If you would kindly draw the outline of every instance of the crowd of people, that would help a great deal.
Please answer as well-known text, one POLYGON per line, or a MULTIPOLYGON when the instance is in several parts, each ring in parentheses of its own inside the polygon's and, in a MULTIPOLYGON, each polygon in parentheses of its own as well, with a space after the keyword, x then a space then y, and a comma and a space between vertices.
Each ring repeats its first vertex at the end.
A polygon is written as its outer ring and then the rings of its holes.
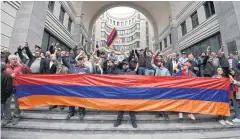
MULTIPOLYGON (((30 51, 27 41, 24 47, 19 46, 14 54, 11 54, 7 51, 1 51, 1 81, 2 85, 1 92, 2 93, 1 100, 1 104, 2 108, 1 115, 3 119, 2 126, 12 123, 13 125, 17 124, 20 118, 21 111, 19 108, 16 96, 16 92, 12 82, 16 74, 94 74, 106 74, 129 75, 163 76, 183 76, 188 78, 197 77, 230 78, 232 80, 230 97, 231 99, 231 104, 234 108, 235 116, 231 123, 226 116, 218 116, 220 125, 233 125, 233 122, 240 122, 240 97, 238 88, 239 84, 240 66, 239 60, 232 54, 227 58, 222 51, 223 47, 221 47, 218 53, 211 51, 209 46, 206 51, 202 52, 198 57, 191 54, 187 54, 183 52, 180 54, 172 53, 168 55, 164 55, 159 51, 155 52, 151 51, 148 47, 144 49, 136 49, 129 52, 129 54, 122 52, 123 56, 122 58, 113 51, 108 54, 105 50, 100 50, 97 45, 89 56, 86 54, 83 48, 76 46, 70 53, 59 48, 57 44, 53 43, 48 52, 42 52, 41 47, 35 45, 35 49, 33 53, 30 51), (13 115, 10 108, 12 98, 14 99, 15 107, 13 115)), ((136 119, 136 112, 130 110, 129 114, 133 128, 137 128, 136 119)), ((120 125, 123 118, 124 111, 119 111, 116 122, 114 123, 114 127, 118 127, 120 125)), ((74 106, 69 106, 69 112, 65 119, 69 119, 74 116, 76 112, 74 106)), ((79 107, 78 110, 78 115, 80 119, 84 119, 85 113, 85 108, 79 107)), ((163 111, 161 112, 157 112, 156 117, 164 117, 165 120, 169 120, 168 113, 163 111)), ((188 112, 188 117, 192 120, 196 120, 195 116, 188 112)), ((178 115, 180 120, 183 119, 183 113, 179 112, 178 115)), ((49 106, 49 110, 59 107, 57 106, 49 106)), ((67 106, 59 106, 61 110, 67 106)))

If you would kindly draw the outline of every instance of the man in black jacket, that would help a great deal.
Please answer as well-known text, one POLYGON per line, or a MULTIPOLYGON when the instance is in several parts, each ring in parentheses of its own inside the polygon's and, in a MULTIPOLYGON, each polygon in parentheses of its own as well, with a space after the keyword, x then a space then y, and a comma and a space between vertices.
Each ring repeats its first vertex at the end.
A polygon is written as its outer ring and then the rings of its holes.
POLYGON ((10 109, 6 107, 6 102, 7 100, 11 95, 13 91, 13 85, 12 78, 11 76, 4 73, 5 67, 6 64, 3 62, 1 62, 1 116, 3 119, 2 126, 4 126, 9 123, 11 122, 11 116, 10 112, 11 113, 10 109), (7 114, 8 113, 10 114, 7 114))
POLYGON ((230 72, 229 69, 230 65, 228 60, 225 56, 223 51, 222 53, 223 47, 224 46, 222 46, 219 51, 219 60, 221 67, 223 70, 223 76, 228 78, 229 72, 230 72))
POLYGON ((136 56, 137 54, 139 64, 138 71, 137 70, 139 76, 140 75, 145 75, 146 63, 146 55, 147 47, 145 50, 141 49, 139 54, 137 50, 135 50, 136 56))
MULTIPOLYGON (((129 64, 127 60, 126 59, 123 63, 123 70, 118 72, 119 75, 136 75, 136 72, 133 71, 129 69, 129 64)), ((117 120, 114 125, 114 127, 118 127, 120 125, 123 118, 124 111, 119 111, 118 113, 117 120)), ((129 111, 130 118, 132 122, 132 126, 135 128, 137 128, 136 120, 136 116, 134 111, 129 111)))
MULTIPOLYGON (((26 41, 25 46, 26 53, 30 60, 28 64, 28 68, 29 66, 32 71, 32 73, 37 74, 43 74, 45 71, 45 67, 44 65, 46 64, 45 59, 41 58, 41 51, 35 50, 35 55, 34 57, 30 50, 28 46, 28 44, 26 41)), ((36 45, 36 48, 40 47, 36 45)))

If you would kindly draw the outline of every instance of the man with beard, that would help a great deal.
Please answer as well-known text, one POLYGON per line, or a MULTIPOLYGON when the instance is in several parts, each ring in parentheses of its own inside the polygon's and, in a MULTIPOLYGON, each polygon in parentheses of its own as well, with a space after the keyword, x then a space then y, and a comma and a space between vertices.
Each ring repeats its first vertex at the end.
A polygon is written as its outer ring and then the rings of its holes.
MULTIPOLYGON (((153 58, 152 63, 152 65, 156 71, 155 77, 156 76, 171 76, 170 72, 164 67, 165 63, 163 59, 158 60, 158 61, 156 66, 153 61, 155 60, 153 58)), ((169 119, 169 117, 167 113, 165 112, 157 112, 156 118, 158 118, 162 116, 167 122, 169 119)))
POLYGON ((39 46, 36 45, 35 55, 34 57, 30 50, 28 46, 28 44, 26 41, 25 46, 26 53, 30 60, 28 64, 28 68, 29 66, 30 68, 32 72, 32 73, 37 74, 43 74, 45 70, 45 67, 46 63, 45 59, 41 58, 41 52, 39 46))
POLYGON ((138 59, 135 57, 134 51, 133 49, 130 53, 129 57, 128 58, 129 65, 130 67, 129 68, 133 71, 137 72, 139 65, 138 59))
MULTIPOLYGON (((136 72, 135 72, 130 69, 129 68, 129 64, 127 60, 124 60, 123 63, 123 70, 118 72, 118 75, 136 75, 136 72)), ((120 124, 121 126, 121 124, 123 117, 124 111, 119 111, 118 113, 117 120, 114 125, 114 127, 118 127, 120 124)), ((135 128, 137 128, 136 120, 136 116, 134 111, 129 111, 130 119, 131 117, 132 126, 135 128)))
POLYGON ((146 63, 146 55, 147 47, 145 50, 141 49, 139 53, 136 49, 135 51, 136 55, 137 55, 139 64, 138 71, 138 75, 145 75, 146 63))
POLYGON ((190 70, 198 76, 199 76, 199 70, 197 62, 195 60, 193 55, 191 54, 189 54, 188 57, 188 61, 191 65, 190 70))

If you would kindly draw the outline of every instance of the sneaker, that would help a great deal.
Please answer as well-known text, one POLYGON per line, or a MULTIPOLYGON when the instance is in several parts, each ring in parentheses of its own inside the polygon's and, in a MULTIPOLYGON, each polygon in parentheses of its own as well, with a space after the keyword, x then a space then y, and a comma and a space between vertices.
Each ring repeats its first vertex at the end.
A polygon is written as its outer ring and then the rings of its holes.
POLYGON ((132 121, 132 124, 133 128, 137 128, 137 126, 136 121, 132 121))
POLYGON ((13 124, 11 125, 15 125, 19 123, 18 122, 20 118, 18 117, 14 117, 11 122, 13 124))
POLYGON ((117 126, 121 125, 121 120, 117 120, 114 124, 114 127, 119 127, 117 126))
POLYGON ((75 115, 74 114, 73 112, 72 112, 68 114, 66 118, 66 120, 68 120, 75 115))
POLYGON ((165 121, 169 121, 169 116, 166 114, 163 115, 165 121))
POLYGON ((60 106, 60 110, 64 111, 62 110, 64 110, 64 106, 60 106))
POLYGON ((227 120, 225 120, 225 123, 231 126, 235 125, 234 124, 227 120))
POLYGON ((84 119, 85 115, 83 114, 79 114, 79 119, 82 120, 84 119))
POLYGON ((161 113, 157 113, 155 117, 155 118, 159 118, 163 115, 161 113))
POLYGON ((56 104, 55 106, 50 106, 49 109, 50 111, 56 108, 57 108, 56 104))
POLYGON ((179 113, 179 119, 183 119, 183 113, 179 113))
POLYGON ((240 122, 240 119, 236 118, 232 120, 235 124, 236 123, 240 122))
POLYGON ((219 120, 219 123, 222 125, 226 126, 226 124, 224 120, 219 120))
POLYGON ((7 124, 11 123, 11 120, 3 120, 3 122, 1 124, 2 127, 6 126, 7 124))
POLYGON ((196 119, 193 114, 188 114, 188 117, 192 120, 196 120, 196 119))

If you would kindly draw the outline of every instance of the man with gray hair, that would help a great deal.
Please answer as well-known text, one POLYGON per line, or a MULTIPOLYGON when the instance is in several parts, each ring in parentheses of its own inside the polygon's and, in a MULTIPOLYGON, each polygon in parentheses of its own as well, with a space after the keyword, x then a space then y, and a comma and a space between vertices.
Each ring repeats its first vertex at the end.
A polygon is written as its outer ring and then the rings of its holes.
POLYGON ((217 70, 217 69, 221 67, 218 56, 217 55, 215 52, 211 52, 212 62, 212 66, 213 64, 215 75, 217 70))

